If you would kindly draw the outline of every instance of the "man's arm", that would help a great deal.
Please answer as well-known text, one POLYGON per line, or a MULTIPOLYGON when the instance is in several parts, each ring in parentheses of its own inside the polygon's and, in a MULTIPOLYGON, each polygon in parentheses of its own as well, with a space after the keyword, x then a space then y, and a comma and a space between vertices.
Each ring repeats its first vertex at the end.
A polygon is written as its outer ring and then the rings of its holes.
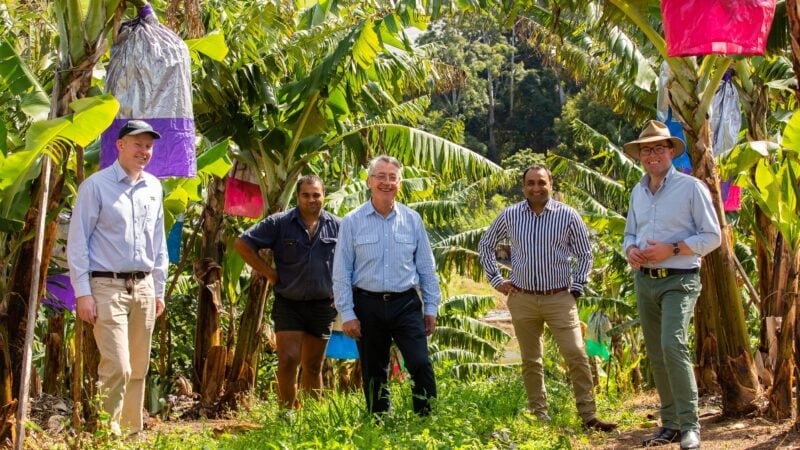
POLYGON ((238 236, 234 242, 234 248, 248 265, 250 265, 254 270, 267 278, 271 284, 276 285, 279 280, 277 272, 274 268, 269 265, 259 255, 256 250, 249 245, 248 242, 238 236))
POLYGON ((573 256, 576 261, 574 268, 572 285, 568 289, 576 298, 583 294, 584 287, 587 285, 589 273, 592 267, 593 259, 591 244, 589 240, 588 229, 578 213, 574 211, 573 220, 571 224, 572 237, 570 244, 573 256))
POLYGON ((165 289, 168 267, 168 258, 166 242, 166 236, 164 220, 163 201, 162 199, 159 209, 154 231, 153 238, 155 249, 155 260, 152 274, 156 299, 156 317, 159 317, 163 312, 165 308, 165 289))
POLYGON ((709 192, 705 185, 698 181, 693 194, 692 203, 692 212, 693 220, 696 226, 696 234, 685 239, 683 243, 696 254, 703 257, 721 245, 721 229, 717 215, 709 192))
POLYGON ((626 256, 628 262, 632 269, 637 270, 648 261, 637 245, 637 223, 634 205, 634 200, 636 193, 636 188, 634 187, 629 203, 622 249, 626 256))
POLYGON ((502 293, 507 295, 514 289, 512 284, 508 280, 504 280, 497 266, 496 253, 496 247, 498 242, 507 237, 507 227, 505 219, 506 210, 500 213, 485 232, 478 245, 479 257, 480 262, 489 283, 496 289, 502 293))
POLYGON ((100 198, 95 193, 94 186, 92 180, 87 180, 80 185, 73 209, 69 227, 67 247, 67 255, 70 272, 71 283, 75 291, 77 312, 79 317, 86 322, 94 324, 96 317, 95 301, 92 296, 90 281, 89 239, 95 228, 99 214, 100 198))
POLYGON ((415 255, 415 265, 420 282, 420 288, 422 293, 423 309, 425 318, 426 332, 428 335, 432 334, 435 328, 435 319, 438 313, 438 308, 441 298, 441 292, 438 277, 436 274, 435 261, 432 253, 432 249, 425 229, 421 219, 418 215, 415 215, 416 238, 417 244, 415 255))
POLYGON ((352 215, 343 219, 340 225, 338 238, 334 253, 334 259, 332 273, 333 289, 336 309, 342 316, 343 323, 358 319, 353 311, 354 307, 352 290, 353 288, 352 279, 353 275, 355 254, 353 246, 353 223, 354 219, 352 215))

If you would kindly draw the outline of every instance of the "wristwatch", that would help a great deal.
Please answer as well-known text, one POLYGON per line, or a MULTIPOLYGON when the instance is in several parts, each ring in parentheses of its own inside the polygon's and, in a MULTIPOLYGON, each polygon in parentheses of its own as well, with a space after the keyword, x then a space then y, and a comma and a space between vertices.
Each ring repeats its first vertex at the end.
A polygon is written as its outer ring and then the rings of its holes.
POLYGON ((678 243, 677 242, 672 244, 673 248, 672 253, 673 251, 673 255, 677 255, 679 254, 681 250, 678 243))

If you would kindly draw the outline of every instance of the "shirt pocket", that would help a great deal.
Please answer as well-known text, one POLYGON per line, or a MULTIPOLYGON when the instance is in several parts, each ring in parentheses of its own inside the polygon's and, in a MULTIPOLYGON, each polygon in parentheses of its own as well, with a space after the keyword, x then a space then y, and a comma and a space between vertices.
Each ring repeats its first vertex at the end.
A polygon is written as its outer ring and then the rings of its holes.
POLYGON ((296 264, 302 261, 305 253, 303 245, 299 239, 289 238, 284 238, 280 240, 280 245, 281 249, 280 253, 285 264, 296 264))
POLYGON ((416 240, 414 235, 406 233, 398 233, 394 235, 395 247, 395 254, 396 260, 400 267, 403 267, 409 270, 413 269, 414 256, 416 248, 416 240))
POLYGON ((335 247, 338 239, 334 237, 320 237, 320 244, 322 248, 323 258, 327 261, 332 261, 335 247))

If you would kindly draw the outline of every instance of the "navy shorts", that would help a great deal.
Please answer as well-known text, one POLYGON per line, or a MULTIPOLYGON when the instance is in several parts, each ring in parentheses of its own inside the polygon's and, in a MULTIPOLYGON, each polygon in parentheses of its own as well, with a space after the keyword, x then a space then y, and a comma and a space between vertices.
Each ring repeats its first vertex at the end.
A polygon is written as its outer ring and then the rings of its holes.
POLYGON ((272 316, 275 332, 292 331, 301 331, 325 340, 329 339, 332 327, 337 314, 333 299, 313 300, 291 300, 276 294, 272 310, 272 316))

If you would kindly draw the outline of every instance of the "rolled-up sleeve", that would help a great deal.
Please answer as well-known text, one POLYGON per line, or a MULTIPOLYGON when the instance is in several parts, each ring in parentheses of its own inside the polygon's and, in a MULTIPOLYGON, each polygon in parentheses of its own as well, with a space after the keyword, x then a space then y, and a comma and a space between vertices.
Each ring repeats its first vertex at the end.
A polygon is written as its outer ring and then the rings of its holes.
POLYGON ((507 236, 507 227, 505 217, 505 211, 503 211, 493 222, 485 232, 480 241, 478 246, 480 262, 489 283, 496 288, 503 282, 503 278, 498 268, 496 258, 496 244, 507 236))
POLYGON ((346 216, 341 222, 339 230, 338 240, 335 248, 332 275, 334 297, 335 307, 342 317, 343 322, 357 319, 354 309, 353 295, 352 293, 353 283, 354 263, 353 220, 353 216, 346 216))
POLYGON ((416 234, 417 246, 415 254, 415 264, 419 280, 423 303, 424 315, 431 316, 436 316, 438 312, 438 308, 441 298, 441 293, 432 250, 427 234, 420 218, 416 215, 416 234))
POLYGON ((697 230, 696 234, 685 239, 684 243, 698 255, 704 256, 720 246, 721 242, 721 230, 718 218, 708 189, 703 185, 698 182, 693 192, 692 201, 692 216, 697 230))

